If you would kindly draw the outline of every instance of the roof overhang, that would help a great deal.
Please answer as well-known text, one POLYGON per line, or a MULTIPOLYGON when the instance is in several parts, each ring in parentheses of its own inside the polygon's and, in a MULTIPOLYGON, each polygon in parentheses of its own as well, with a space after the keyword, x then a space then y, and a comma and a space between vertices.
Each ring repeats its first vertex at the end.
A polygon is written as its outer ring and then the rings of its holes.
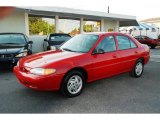
POLYGON ((59 18, 72 19, 80 19, 82 17, 87 20, 99 20, 103 19, 110 20, 120 21, 120 27, 123 26, 138 26, 138 23, 135 16, 124 15, 118 14, 113 14, 109 13, 109 14, 104 12, 92 11, 84 10, 74 9, 59 7, 17 7, 16 10, 18 11, 22 11, 27 13, 31 16, 38 16, 52 18, 56 15, 58 15, 61 17, 59 18))

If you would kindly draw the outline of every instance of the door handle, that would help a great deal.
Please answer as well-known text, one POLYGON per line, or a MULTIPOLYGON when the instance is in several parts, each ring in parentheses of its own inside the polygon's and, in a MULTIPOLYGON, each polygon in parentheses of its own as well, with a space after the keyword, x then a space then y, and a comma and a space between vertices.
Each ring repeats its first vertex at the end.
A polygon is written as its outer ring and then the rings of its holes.
POLYGON ((138 54, 138 51, 135 51, 135 54, 138 54))
POLYGON ((113 58, 117 58, 117 55, 113 55, 113 58))

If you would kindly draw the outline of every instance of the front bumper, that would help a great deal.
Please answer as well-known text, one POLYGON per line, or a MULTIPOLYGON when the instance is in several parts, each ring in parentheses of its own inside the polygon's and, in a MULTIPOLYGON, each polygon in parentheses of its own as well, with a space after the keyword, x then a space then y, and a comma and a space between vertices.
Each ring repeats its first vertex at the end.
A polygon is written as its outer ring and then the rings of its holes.
POLYGON ((59 90, 61 84, 62 78, 63 80, 63 75, 55 75, 43 76, 35 75, 28 73, 22 72, 18 66, 15 66, 14 68, 14 72, 20 83, 29 88, 37 90, 48 91, 55 90, 59 90))

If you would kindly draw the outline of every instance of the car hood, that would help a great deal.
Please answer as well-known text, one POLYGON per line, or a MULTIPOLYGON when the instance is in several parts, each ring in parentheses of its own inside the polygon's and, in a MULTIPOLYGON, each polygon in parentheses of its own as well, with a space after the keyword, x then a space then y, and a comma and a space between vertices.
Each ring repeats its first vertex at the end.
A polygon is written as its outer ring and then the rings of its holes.
POLYGON ((20 52, 25 49, 25 46, 23 45, 16 45, 18 46, 14 45, 1 45, 0 43, 0 54, 15 54, 20 52))
POLYGON ((74 57, 75 57, 79 56, 85 53, 67 52, 69 51, 48 51, 50 52, 46 52, 34 54, 30 56, 26 57, 22 59, 21 60, 20 65, 23 64, 23 66, 27 67, 32 68, 44 67, 59 61, 74 57))

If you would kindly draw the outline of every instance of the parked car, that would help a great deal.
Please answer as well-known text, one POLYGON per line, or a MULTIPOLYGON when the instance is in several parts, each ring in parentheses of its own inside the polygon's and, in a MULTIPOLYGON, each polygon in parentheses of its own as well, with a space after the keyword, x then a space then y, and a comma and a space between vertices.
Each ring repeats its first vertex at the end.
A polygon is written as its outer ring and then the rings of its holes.
POLYGON ((3 62, 10 62, 8 63, 15 64, 16 66, 17 61, 21 58, 26 56, 32 54, 32 44, 33 42, 29 40, 27 36, 21 33, 0 33, 0 60, 1 64, 3 62))
POLYGON ((59 33, 56 33, 48 35, 46 39, 44 39, 44 44, 43 45, 44 51, 49 50, 55 50, 59 48, 60 46, 61 45, 68 40, 72 38, 71 37, 69 34, 59 33))
POLYGON ((140 43, 145 44, 146 44, 152 48, 153 50, 155 47, 160 45, 160 40, 158 39, 154 39, 150 37, 146 36, 135 36, 135 40, 136 38, 140 43))
POLYGON ((74 37, 69 40, 62 45, 59 50, 55 51, 49 51, 36 54, 26 57, 20 60, 17 66, 14 67, 14 72, 17 77, 22 84, 27 87, 32 89, 41 90, 48 90, 46 91, 55 90, 59 90, 65 95, 69 97, 75 97, 81 93, 86 83, 92 82, 98 80, 109 77, 126 72, 130 72, 132 76, 136 77, 140 77, 142 74, 144 69, 144 65, 148 63, 150 55, 149 47, 140 43, 135 39, 130 36, 120 33, 91 33, 87 34, 81 34, 74 37))

